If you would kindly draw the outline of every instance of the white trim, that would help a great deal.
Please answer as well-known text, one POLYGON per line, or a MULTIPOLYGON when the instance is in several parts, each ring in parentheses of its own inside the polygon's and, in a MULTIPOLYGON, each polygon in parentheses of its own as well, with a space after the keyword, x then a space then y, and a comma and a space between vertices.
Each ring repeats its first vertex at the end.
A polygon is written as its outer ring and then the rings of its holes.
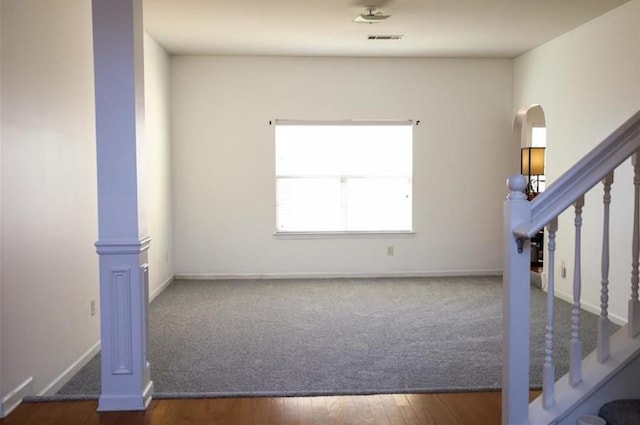
POLYGON ((449 270, 447 271, 421 271, 399 272, 305 272, 269 273, 175 273, 175 279, 190 280, 222 280, 245 279, 311 279, 334 278, 378 278, 423 277, 445 277, 468 276, 502 276, 502 270, 449 270))
POLYGON ((276 231, 273 236, 277 239, 349 239, 376 239, 407 238, 411 238, 415 237, 415 232, 411 231, 327 231, 319 231, 315 232, 309 231, 304 232, 302 231, 276 231))
POLYGON ((7 417, 13 410, 19 406, 24 398, 32 393, 33 377, 29 377, 15 388, 12 390, 2 398, 2 401, 4 417, 7 417))
MULTIPOLYGON (((154 388, 154 382, 149 379, 145 388, 142 395, 144 402, 144 408, 146 409, 149 405, 152 399, 153 392, 154 388)), ((149 371, 149 364, 147 361, 146 370, 146 376, 149 376, 150 372, 149 371)))
POLYGON ((102 355, 110 355, 111 375, 132 375, 134 358, 134 336, 133 332, 134 313, 132 303, 133 293, 135 285, 132 281, 132 271, 129 266, 110 267, 109 276, 109 284, 106 292, 109 299, 109 317, 108 321, 110 328, 109 352, 102 355))
MULTIPOLYGON (((600 314, 600 306, 594 306, 588 303, 581 301, 580 307, 586 311, 599 316, 600 314)), ((627 324, 627 320, 621 317, 616 315, 609 312, 608 316, 611 322, 619 326, 623 326, 627 324)), ((573 295, 565 293, 561 291, 556 290, 554 293, 555 296, 571 304, 573 303, 573 295)))
POLYGON ((141 239, 130 239, 122 240, 108 239, 100 240, 95 243, 96 252, 101 255, 139 254, 147 250, 150 248, 151 237, 145 237, 141 239))
POLYGON ((142 411, 146 409, 151 400, 150 395, 148 398, 146 393, 142 395, 121 396, 117 395, 112 396, 106 395, 101 395, 99 398, 99 405, 97 411, 100 412, 123 411, 142 411))
POLYGON ((341 125, 352 126, 360 125, 371 126, 382 125, 386 126, 403 125, 413 125, 413 119, 355 119, 333 120, 306 120, 284 119, 275 119, 275 125, 314 126, 343 126, 341 125))
POLYGON ((125 396, 119 395, 100 395, 99 399, 98 412, 121 411, 141 411, 146 409, 151 402, 154 385, 152 381, 148 381, 143 391, 142 395, 129 395, 125 396))
POLYGON ((389 179, 406 179, 411 180, 412 176, 411 174, 354 174, 351 173, 347 174, 314 174, 288 173, 286 174, 276 174, 276 178, 281 179, 364 179, 371 178, 380 179, 384 178, 389 179))
POLYGON ((161 293, 174 281, 175 277, 175 275, 171 275, 168 279, 163 282, 160 286, 152 291, 149 296, 149 302, 153 301, 157 296, 161 293))
POLYGON ((38 396, 47 396, 54 395, 98 353, 100 352, 101 343, 98 341, 75 361, 65 370, 46 386, 43 390, 38 393, 38 396))

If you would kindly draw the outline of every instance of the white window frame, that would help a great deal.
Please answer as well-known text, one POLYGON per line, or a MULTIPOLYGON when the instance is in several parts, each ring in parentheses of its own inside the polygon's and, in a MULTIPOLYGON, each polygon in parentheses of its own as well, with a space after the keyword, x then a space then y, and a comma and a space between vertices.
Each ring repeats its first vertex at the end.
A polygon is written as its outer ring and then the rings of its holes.
MULTIPOLYGON (((391 238, 400 237, 412 237, 415 233, 413 229, 413 135, 412 133, 411 148, 412 164, 408 174, 402 176, 410 178, 410 228, 406 230, 289 230, 281 230, 277 228, 278 217, 277 194, 275 194, 276 198, 275 212, 276 214, 276 228, 274 235, 280 238, 291 238, 295 239, 306 238, 314 238, 319 237, 323 238, 342 237, 347 236, 360 238, 377 237, 387 237, 391 238)), ((413 120, 352 120, 330 121, 324 120, 320 121, 316 120, 285 120, 279 119, 275 121, 274 129, 278 126, 288 125, 305 126, 303 125, 316 126, 320 126, 324 125, 333 126, 343 125, 348 126, 354 126, 361 125, 366 126, 379 125, 388 126, 392 125, 413 126, 413 120)), ((369 176, 353 175, 347 176, 337 175, 333 178, 340 178, 341 185, 345 184, 345 179, 377 177, 373 175, 369 176)), ((276 172, 274 182, 277 185, 278 178, 293 178, 298 177, 293 175, 277 175, 277 167, 274 167, 276 172)), ((274 144, 277 151, 277 142, 274 135, 274 144)))

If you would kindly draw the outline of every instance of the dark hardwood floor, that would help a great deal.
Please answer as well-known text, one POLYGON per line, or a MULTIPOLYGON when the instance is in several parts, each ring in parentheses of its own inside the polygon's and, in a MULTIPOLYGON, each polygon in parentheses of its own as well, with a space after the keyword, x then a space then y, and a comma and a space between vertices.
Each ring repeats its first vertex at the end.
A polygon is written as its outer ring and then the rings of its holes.
MULTIPOLYGON (((471 393, 419 394, 356 396, 261 398, 179 399, 163 400, 153 400, 145 412, 130 412, 96 413, 96 401, 23 403, 7 418, 0 420, 0 425, 168 425, 176 424, 196 425, 425 425, 499 425, 500 421, 501 392, 475 392, 471 393)), ((531 392, 531 400, 540 392, 531 392)))

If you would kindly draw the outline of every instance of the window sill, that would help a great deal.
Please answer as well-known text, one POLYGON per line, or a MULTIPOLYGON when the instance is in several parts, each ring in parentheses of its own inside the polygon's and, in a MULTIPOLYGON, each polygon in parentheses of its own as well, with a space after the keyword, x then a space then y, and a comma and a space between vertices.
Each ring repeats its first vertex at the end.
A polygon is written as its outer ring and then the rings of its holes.
POLYGON ((414 231, 329 231, 307 232, 280 232, 276 231, 273 236, 277 239, 371 239, 412 238, 416 235, 414 231))

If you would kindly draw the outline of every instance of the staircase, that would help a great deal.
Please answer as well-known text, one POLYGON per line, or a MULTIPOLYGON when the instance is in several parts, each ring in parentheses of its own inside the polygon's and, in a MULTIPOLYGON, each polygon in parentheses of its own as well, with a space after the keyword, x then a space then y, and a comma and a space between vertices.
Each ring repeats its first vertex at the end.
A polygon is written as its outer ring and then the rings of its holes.
POLYGON ((508 181, 509 193, 504 204, 503 346, 502 425, 519 425, 576 424, 578 417, 588 414, 596 415, 602 405, 613 400, 640 398, 640 313, 639 286, 640 263, 640 110, 530 202, 523 193, 527 183, 522 175, 511 176, 508 181), (609 209, 611 201, 610 192, 616 169, 626 160, 631 160, 634 172, 633 187, 633 223, 629 224, 632 237, 630 287, 627 324, 614 334, 610 332, 608 312, 609 286, 609 209), (601 307, 598 325, 598 348, 583 359, 582 346, 580 338, 581 249, 582 212, 585 205, 584 195, 600 183, 602 187, 603 228, 602 249, 601 307), (554 356, 560 355, 554 346, 554 270, 558 216, 567 210, 573 214, 575 227, 572 332, 569 344, 569 374, 555 380, 554 356), (542 395, 529 404, 529 314, 524 313, 530 309, 529 290, 530 239, 542 228, 546 228, 548 247, 545 255, 548 278, 547 317, 542 395))

